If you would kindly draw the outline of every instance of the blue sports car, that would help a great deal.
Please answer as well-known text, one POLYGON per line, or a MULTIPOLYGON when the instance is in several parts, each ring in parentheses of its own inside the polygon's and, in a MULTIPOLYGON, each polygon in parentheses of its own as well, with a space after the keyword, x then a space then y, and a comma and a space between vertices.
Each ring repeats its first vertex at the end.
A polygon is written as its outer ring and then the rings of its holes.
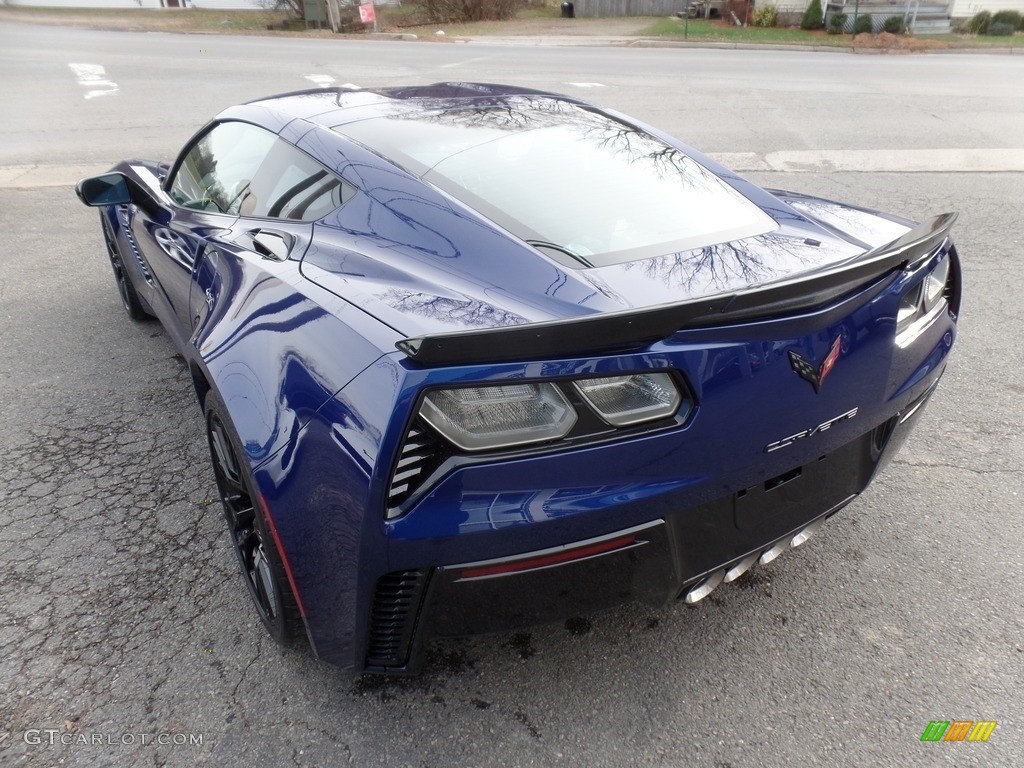
POLYGON ((629 600, 693 603, 802 542, 863 490, 904 440, 943 373, 955 336, 961 291, 958 256, 949 236, 955 213, 921 223, 791 192, 763 190, 652 127, 577 99, 515 87, 449 82, 425 87, 301 91, 228 108, 190 139, 173 165, 130 160, 77 186, 82 202, 96 207, 123 306, 134 320, 156 315, 188 364, 205 423, 220 498, 247 588, 264 625, 280 643, 305 634, 319 658, 356 670, 415 672, 425 640, 563 619, 629 600))

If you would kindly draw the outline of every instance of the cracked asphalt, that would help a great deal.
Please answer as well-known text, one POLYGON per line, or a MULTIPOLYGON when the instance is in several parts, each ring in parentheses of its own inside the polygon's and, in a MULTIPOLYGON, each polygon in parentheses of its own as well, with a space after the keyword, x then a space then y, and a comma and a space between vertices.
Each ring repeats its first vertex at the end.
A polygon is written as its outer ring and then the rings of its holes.
MULTIPOLYGON (((954 234, 964 260, 965 296, 958 346, 939 390, 899 458, 867 492, 826 526, 821 536, 690 608, 629 606, 556 625, 433 645, 423 675, 410 679, 357 678, 315 660, 304 647, 279 649, 266 637, 249 605, 216 504, 199 413, 184 366, 157 322, 134 324, 122 312, 106 261, 96 214, 78 204, 70 187, 0 187, 0 431, 6 443, 0 462, 0 766, 715 766, 1024 766, 1024 620, 1021 497, 1024 493, 1023 384, 1020 200, 1024 199, 1023 173, 869 173, 815 171, 798 173, 752 172, 753 181, 843 199, 917 217, 955 208, 962 213, 954 234), (919 736, 931 720, 997 720, 989 743, 922 744, 919 736)), ((573 61, 569 53, 550 54, 554 63, 573 61)), ((174 145, 151 131, 145 141, 174 145)))

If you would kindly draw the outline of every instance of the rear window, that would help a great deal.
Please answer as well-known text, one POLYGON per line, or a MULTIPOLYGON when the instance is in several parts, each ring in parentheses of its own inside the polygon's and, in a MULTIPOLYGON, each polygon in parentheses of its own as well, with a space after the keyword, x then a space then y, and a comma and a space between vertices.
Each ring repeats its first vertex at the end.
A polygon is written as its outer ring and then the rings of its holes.
POLYGON ((582 107, 550 99, 522 98, 495 107, 449 110, 374 118, 334 128, 407 168, 563 263, 579 267, 610 265, 677 251, 690 250, 765 233, 776 228, 774 220, 703 166, 652 136, 582 107))

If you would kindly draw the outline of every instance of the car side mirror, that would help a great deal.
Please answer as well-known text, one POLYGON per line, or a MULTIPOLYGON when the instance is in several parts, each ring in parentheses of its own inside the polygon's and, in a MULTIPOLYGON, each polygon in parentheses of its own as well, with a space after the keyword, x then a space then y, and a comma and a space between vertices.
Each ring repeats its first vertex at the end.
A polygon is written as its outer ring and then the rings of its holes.
POLYGON ((89 206, 104 206, 126 204, 131 202, 131 194, 126 177, 122 174, 116 172, 83 179, 76 184, 76 194, 83 203, 89 206))

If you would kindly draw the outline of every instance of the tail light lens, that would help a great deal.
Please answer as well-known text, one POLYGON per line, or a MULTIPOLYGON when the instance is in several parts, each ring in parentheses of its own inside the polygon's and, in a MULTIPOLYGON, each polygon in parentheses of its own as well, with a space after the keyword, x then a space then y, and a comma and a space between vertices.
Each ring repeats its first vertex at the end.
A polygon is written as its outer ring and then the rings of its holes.
POLYGON ((577 421, 576 413, 561 391, 550 382, 437 390, 430 392, 424 399, 420 414, 426 422, 457 447, 467 451, 480 451, 558 439, 566 435, 577 421))
POLYGON ((903 295, 897 313, 896 344, 901 347, 906 347, 916 339, 919 334, 941 311, 946 302, 945 298, 950 276, 950 259, 947 254, 922 280, 903 295))
POLYGON ((671 376, 667 373, 660 372, 581 380, 573 384, 587 403, 610 425, 620 427, 671 417, 676 413, 682 401, 682 397, 671 376))

